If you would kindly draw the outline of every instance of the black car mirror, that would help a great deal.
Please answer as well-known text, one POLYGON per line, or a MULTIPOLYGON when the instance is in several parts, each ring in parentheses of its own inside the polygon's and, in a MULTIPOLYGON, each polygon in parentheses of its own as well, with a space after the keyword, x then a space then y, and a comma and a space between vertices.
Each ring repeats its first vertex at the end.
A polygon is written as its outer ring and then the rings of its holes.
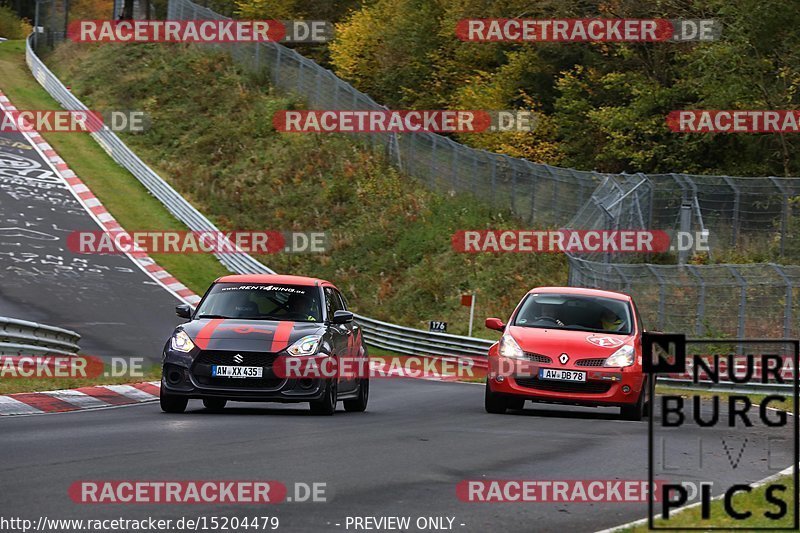
POLYGON ((334 312, 332 323, 335 324, 343 324, 351 322, 354 318, 354 314, 351 312, 343 310, 338 310, 334 312))
POLYGON ((180 304, 175 307, 175 311, 177 316, 183 318, 190 319, 192 314, 192 310, 190 305, 186 304, 180 304))

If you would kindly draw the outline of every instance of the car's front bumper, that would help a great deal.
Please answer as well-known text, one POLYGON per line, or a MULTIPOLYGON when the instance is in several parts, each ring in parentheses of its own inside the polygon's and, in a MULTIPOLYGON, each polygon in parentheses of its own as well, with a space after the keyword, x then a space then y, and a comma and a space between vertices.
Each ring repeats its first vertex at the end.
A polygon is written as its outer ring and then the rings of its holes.
POLYGON ((161 383, 162 391, 170 395, 187 397, 191 399, 220 398, 238 401, 278 402, 287 403, 304 402, 320 400, 325 395, 327 382, 323 379, 306 378, 302 379, 287 379, 276 376, 270 366, 263 367, 263 378, 212 378, 209 371, 210 367, 196 364, 197 354, 191 355, 168 351, 163 354, 162 376, 161 383))
MULTIPOLYGON (((489 371, 488 381, 491 391, 498 394, 535 401, 594 406, 622 406, 636 403, 643 388, 644 377, 640 369, 631 367, 624 368, 578 367, 560 367, 560 369, 586 372, 586 382, 570 382, 538 379, 538 367, 531 368, 522 375, 515 374, 505 375, 489 371)), ((544 365, 552 369, 553 365, 544 365)))

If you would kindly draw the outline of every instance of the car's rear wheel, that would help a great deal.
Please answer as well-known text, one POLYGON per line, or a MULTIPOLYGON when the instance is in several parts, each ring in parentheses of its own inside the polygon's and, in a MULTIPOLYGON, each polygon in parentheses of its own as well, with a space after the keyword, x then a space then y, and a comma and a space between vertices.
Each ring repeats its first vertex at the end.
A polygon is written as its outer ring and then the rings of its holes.
POLYGON ((632 404, 621 407, 621 416, 624 420, 637 421, 641 421, 644 416, 645 416, 647 408, 649 408, 651 403, 647 398, 649 395, 649 386, 646 379, 643 382, 642 389, 636 402, 632 404))
POLYGON ((343 400, 343 406, 347 412, 364 412, 367 407, 369 391, 369 379, 361 379, 359 386, 359 393, 357 399, 347 400, 343 400))
POLYGON ((171 395, 164 392, 162 387, 160 394, 160 406, 163 411, 169 413, 183 413, 188 405, 188 398, 179 396, 171 395))
POLYGON ((485 389, 485 409, 487 413, 496 414, 504 414, 508 408, 508 401, 506 397, 496 394, 491 391, 489 383, 487 381, 485 389))
POLYGON ((311 411, 314 415, 332 416, 335 412, 337 400, 336 380, 332 380, 327 383, 325 393, 321 399, 317 401, 313 401, 309 402, 311 411))
POLYGON ((203 398, 203 404, 206 409, 213 411, 222 411, 226 407, 227 401, 226 399, 212 398, 203 398))

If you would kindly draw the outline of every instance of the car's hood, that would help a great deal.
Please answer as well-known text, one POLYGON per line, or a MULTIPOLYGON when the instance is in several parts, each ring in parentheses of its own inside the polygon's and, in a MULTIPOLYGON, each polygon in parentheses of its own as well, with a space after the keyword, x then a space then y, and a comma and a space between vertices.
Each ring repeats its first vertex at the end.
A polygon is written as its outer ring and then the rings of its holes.
POLYGON ((509 326, 507 330, 519 344, 523 351, 545 355, 556 358, 562 353, 566 353, 571 357, 602 357, 609 356, 621 346, 632 340, 633 335, 625 335, 556 329, 533 328, 529 327, 509 326))
POLYGON ((324 329, 321 324, 308 322, 276 321, 233 319, 198 319, 180 326, 199 348, 205 350, 240 350, 245 351, 278 352, 286 348, 299 339, 309 334, 321 334, 324 329))

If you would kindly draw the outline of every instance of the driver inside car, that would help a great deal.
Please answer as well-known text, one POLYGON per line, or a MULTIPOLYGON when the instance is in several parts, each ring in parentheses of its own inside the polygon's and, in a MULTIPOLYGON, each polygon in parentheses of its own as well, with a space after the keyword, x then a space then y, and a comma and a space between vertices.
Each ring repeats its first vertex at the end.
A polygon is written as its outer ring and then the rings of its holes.
POLYGON ((624 326, 622 319, 609 309, 605 308, 602 313, 601 318, 601 325, 603 330, 608 331, 615 332, 620 330, 624 326))
POLYGON ((300 317, 304 320, 312 321, 316 321, 316 318, 313 314, 313 306, 314 302, 313 300, 300 295, 294 295, 288 300, 286 309, 288 315, 292 315, 300 317))

